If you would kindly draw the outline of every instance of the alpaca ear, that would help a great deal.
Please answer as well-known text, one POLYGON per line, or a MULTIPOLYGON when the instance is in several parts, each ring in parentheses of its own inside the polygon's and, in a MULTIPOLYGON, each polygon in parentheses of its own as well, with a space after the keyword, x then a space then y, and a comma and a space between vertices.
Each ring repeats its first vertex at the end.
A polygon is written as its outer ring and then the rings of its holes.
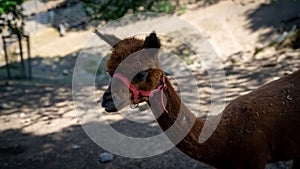
POLYGON ((145 38, 144 44, 144 48, 155 48, 159 49, 161 47, 160 40, 157 36, 155 32, 153 31, 150 35, 145 38))
POLYGON ((117 43, 121 41, 121 39, 120 39, 114 35, 108 34, 104 34, 100 32, 96 29, 95 32, 98 36, 99 37, 107 43, 112 47, 114 47, 117 43))

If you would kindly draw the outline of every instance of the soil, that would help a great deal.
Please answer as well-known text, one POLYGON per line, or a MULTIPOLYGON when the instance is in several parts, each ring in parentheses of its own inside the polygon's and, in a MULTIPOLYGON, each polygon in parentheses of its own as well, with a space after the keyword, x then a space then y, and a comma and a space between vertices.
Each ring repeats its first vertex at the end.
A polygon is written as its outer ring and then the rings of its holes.
MULTIPOLYGON (((95 143, 87 134, 82 127, 82 122, 76 113, 72 96, 72 75, 76 60, 80 51, 84 47, 85 43, 92 34, 92 29, 69 32, 62 39, 50 28, 32 35, 32 49, 33 59, 32 63, 33 75, 33 80, 11 80, 3 79, 1 73, 0 95, 0 169, 35 169, 39 168, 52 169, 56 168, 77 169, 88 169, 103 168, 107 169, 130 168, 134 169, 141 168, 187 168, 208 169, 212 168, 188 157, 175 148, 156 156, 144 158, 129 158, 115 155, 112 161, 105 163, 99 162, 99 155, 106 151, 95 143), (51 31, 51 41, 46 41, 51 31)), ((300 66, 299 48, 295 50, 286 48, 278 50, 270 47, 254 56, 255 48, 270 42, 278 35, 274 29, 281 20, 292 15, 293 8, 286 8, 290 10, 282 16, 274 16, 263 23, 258 17, 263 16, 270 17, 269 12, 282 5, 291 6, 281 1, 271 5, 267 5, 263 2, 245 1, 220 1, 215 3, 205 7, 197 7, 191 6, 180 18, 187 20, 198 27, 209 39, 221 58, 226 76, 226 99, 227 103, 239 96, 247 93, 267 83, 296 71, 300 66), (259 40, 260 36, 265 40, 259 40)), ((210 81, 207 73, 190 52, 185 48, 179 48, 177 42, 163 39, 164 47, 177 54, 191 55, 186 60, 196 79, 199 90, 203 114, 208 113, 210 100, 210 81)), ((119 132, 129 136, 146 137, 162 133, 155 120, 141 125, 126 119, 121 114, 106 114, 99 104, 100 112, 108 121, 111 126, 119 132)), ((101 96, 107 86, 107 78, 100 72, 95 88, 96 101, 101 101, 101 96)), ((268 164, 267 169, 285 169, 290 167, 291 161, 268 164)), ((144 114, 140 117, 149 120, 149 114, 144 114)), ((298 8, 294 13, 300 13, 298 8)), ((87 68, 85 71, 94 71, 87 68)), ((96 65, 85 65, 91 67, 96 65)), ((93 122, 83 124, 88 125, 93 122)))

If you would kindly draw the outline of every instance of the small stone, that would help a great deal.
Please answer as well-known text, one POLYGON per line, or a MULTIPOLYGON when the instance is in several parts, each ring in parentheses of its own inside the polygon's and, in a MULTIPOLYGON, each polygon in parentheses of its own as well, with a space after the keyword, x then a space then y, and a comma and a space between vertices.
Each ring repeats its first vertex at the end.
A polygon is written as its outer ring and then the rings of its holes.
POLYGON ((2 103, 1 105, 0 103, 0 107, 6 109, 8 109, 12 107, 12 106, 6 103, 2 103))
POLYGON ((113 159, 113 154, 106 152, 102 153, 99 155, 99 162, 104 163, 111 162, 113 159))
POLYGON ((26 114, 24 113, 20 113, 20 117, 22 118, 26 117, 26 114))
POLYGON ((67 76, 68 74, 68 70, 64 69, 62 73, 63 75, 67 76))
POLYGON ((188 55, 190 52, 190 50, 186 49, 185 49, 182 51, 183 55, 188 55))
POLYGON ((72 146, 72 149, 77 150, 78 150, 82 147, 80 145, 72 144, 71 148, 72 146))
POLYGON ((21 119, 21 123, 27 123, 31 122, 31 119, 30 118, 26 118, 22 120, 21 119))
POLYGON ((287 100, 292 101, 292 98, 289 94, 286 98, 287 100))

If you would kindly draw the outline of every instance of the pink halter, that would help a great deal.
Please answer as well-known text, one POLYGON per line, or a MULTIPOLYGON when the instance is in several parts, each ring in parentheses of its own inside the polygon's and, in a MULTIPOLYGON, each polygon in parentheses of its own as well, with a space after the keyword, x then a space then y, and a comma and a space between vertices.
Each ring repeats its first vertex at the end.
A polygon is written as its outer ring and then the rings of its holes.
POLYGON ((167 86, 165 80, 165 76, 162 76, 161 82, 163 83, 159 85, 155 88, 155 89, 151 91, 139 90, 123 75, 120 73, 115 73, 113 76, 113 78, 118 78, 123 81, 124 84, 129 88, 132 93, 132 97, 133 97, 134 104, 138 104, 139 102, 139 96, 149 97, 153 96, 153 94, 157 91, 163 90, 164 92, 167 88, 167 86))

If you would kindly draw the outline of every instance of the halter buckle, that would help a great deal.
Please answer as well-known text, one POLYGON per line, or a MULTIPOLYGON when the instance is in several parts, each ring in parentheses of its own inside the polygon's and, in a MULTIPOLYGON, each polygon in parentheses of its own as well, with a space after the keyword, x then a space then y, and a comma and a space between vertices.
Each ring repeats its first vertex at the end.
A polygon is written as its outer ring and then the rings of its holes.
POLYGON ((130 108, 132 109, 136 109, 139 105, 139 103, 135 104, 130 104, 130 108))

